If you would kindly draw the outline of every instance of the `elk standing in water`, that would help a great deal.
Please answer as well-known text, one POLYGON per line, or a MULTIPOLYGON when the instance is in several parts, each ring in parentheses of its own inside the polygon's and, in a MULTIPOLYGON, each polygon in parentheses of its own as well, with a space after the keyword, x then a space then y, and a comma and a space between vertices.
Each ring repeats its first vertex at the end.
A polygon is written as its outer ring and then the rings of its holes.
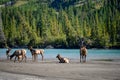
POLYGON ((42 57, 42 62, 44 58, 44 57, 43 53, 44 55, 44 49, 33 49, 31 45, 28 49, 29 49, 32 55, 32 60, 36 61, 36 57, 40 54, 42 57))
POLYGON ((86 46, 82 46, 80 49, 80 63, 81 61, 86 62, 87 51, 86 46))
POLYGON ((24 49, 19 50, 14 51, 14 52, 10 57, 10 61, 15 55, 15 58, 14 63, 16 60, 17 57, 19 62, 20 62, 25 58, 25 63, 26 61, 26 57, 27 59, 26 54, 26 50, 24 49), (20 61, 21 57, 23 59, 20 61))

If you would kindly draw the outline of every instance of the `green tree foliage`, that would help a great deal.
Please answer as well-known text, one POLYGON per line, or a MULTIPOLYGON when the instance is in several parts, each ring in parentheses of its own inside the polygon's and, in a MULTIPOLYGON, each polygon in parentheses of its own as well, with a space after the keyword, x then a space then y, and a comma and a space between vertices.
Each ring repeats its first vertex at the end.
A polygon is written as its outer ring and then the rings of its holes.
POLYGON ((3 27, 7 43, 10 46, 19 46, 32 45, 36 47, 44 47, 48 45, 52 45, 56 48, 79 48, 80 40, 83 39, 88 47, 95 47, 99 48, 108 47, 120 47, 120 1, 118 0, 98 0, 94 1, 90 0, 81 0, 83 1, 77 0, 43 0, 45 1, 39 0, 28 0, 28 3, 25 4, 17 7, 13 6, 2 8, 2 15, 3 27))

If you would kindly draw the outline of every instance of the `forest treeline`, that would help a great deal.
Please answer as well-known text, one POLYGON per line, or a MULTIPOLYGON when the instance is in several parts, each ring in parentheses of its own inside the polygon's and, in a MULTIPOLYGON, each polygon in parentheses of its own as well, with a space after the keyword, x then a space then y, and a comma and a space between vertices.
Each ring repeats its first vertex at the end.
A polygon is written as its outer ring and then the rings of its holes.
POLYGON ((44 48, 49 45, 53 46, 55 48, 79 48, 81 43, 81 40, 83 40, 85 45, 89 48, 120 48, 120 1, 118 0, 25 0, 28 1, 26 4, 19 6, 9 6, 1 9, 2 11, 3 30, 5 35, 6 41, 7 46, 12 47, 28 46, 31 45, 35 47, 40 47, 44 48))

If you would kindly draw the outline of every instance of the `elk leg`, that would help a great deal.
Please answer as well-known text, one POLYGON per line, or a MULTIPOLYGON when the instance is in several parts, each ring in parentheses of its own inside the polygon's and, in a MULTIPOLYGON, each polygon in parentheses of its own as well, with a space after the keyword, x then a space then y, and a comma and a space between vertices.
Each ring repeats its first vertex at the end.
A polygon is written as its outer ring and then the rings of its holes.
POLYGON ((18 57, 18 61, 21 62, 20 59, 19 55, 18 57))
POLYGON ((36 53, 36 61, 38 61, 38 55, 36 53))
POLYGON ((85 54, 85 58, 84 62, 86 62, 86 56, 85 54))
POLYGON ((25 63, 27 58, 25 54, 24 58, 25 56, 25 63))
POLYGON ((43 55, 44 54, 41 54, 42 58, 42 62, 44 57, 43 55))
POLYGON ((22 55, 22 62, 24 58, 24 55, 22 55))
POLYGON ((81 61, 81 57, 82 57, 80 53, 80 63, 81 61))
POLYGON ((32 54, 32 62, 34 60, 34 56, 32 54))
POLYGON ((7 55, 7 60, 9 60, 9 55, 7 55))
POLYGON ((34 61, 36 61, 36 54, 34 54, 34 61))
POLYGON ((85 60, 83 59, 84 57, 82 54, 82 62, 85 60))
POLYGON ((17 57, 15 57, 14 62, 15 62, 17 57))

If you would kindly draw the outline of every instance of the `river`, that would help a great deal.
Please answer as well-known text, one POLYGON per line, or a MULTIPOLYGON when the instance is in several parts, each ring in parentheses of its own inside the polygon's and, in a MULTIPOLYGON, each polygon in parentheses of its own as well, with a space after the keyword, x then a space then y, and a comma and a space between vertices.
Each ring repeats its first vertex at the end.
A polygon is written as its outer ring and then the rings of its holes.
MULTIPOLYGON (((87 59, 89 60, 90 59, 120 59, 120 50, 118 49, 88 49, 87 59)), ((43 49, 45 50, 44 54, 44 58, 47 59, 56 59, 56 55, 59 54, 61 54, 61 56, 66 57, 70 59, 79 59, 79 49, 43 49)), ((6 58, 6 50, 8 49, 0 49, 0 59, 2 59, 6 58)), ((25 54, 27 54, 27 58, 31 59, 32 58, 31 53, 28 49, 26 49, 27 53, 25 54)), ((10 53, 11 54, 16 50, 18 49, 12 49, 10 53)), ((40 57, 37 59, 41 59, 41 55, 37 56, 40 57)))

